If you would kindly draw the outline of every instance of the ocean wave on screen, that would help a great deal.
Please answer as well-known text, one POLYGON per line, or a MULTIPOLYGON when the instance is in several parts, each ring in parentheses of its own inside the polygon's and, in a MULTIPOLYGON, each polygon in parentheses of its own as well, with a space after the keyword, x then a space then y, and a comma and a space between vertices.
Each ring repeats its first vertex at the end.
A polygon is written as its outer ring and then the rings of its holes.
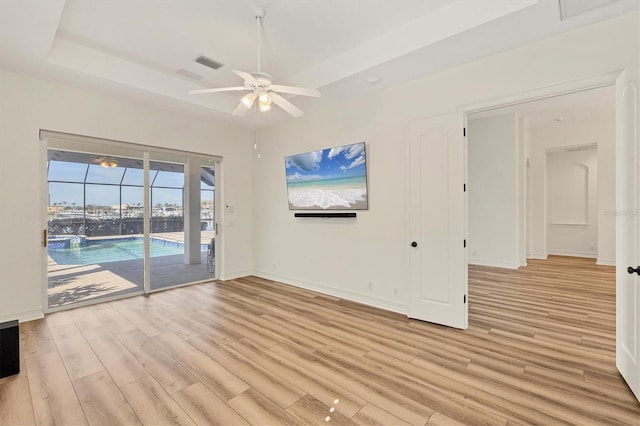
POLYGON ((332 207, 343 207, 348 208, 353 206, 359 201, 365 201, 366 189, 356 188, 334 189, 330 190, 313 188, 298 188, 289 191, 289 201, 292 206, 299 208, 308 208, 316 206, 320 208, 325 209, 332 207))

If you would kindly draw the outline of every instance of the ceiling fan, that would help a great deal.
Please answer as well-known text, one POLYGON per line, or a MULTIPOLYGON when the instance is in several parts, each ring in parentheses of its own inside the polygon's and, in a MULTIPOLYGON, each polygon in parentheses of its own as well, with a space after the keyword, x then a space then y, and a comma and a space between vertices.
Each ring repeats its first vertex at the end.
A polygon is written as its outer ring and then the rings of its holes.
POLYGON ((104 157, 100 156, 91 160, 91 163, 94 164, 99 165, 106 168, 113 168, 118 166, 118 164, 117 160, 111 157, 104 157))
POLYGON ((242 97, 240 103, 232 115, 239 116, 243 115, 253 106, 257 98, 257 106, 260 112, 265 112, 271 110, 271 104, 274 103, 294 117, 300 117, 304 112, 298 108, 278 93, 316 97, 320 97, 320 93, 317 89, 272 84, 272 78, 269 74, 261 72, 261 23, 265 13, 264 9, 260 8, 255 8, 254 13, 257 22, 258 38, 258 46, 257 71, 252 73, 236 70, 231 70, 245 81, 243 86, 215 88, 192 90, 187 94, 197 94, 230 91, 243 91, 248 90, 249 92, 242 97))

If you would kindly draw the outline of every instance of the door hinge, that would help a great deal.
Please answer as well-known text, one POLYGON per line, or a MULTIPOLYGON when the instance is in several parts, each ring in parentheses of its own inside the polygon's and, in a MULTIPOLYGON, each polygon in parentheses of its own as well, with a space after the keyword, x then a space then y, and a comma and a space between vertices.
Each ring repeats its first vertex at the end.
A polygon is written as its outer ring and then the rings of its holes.
POLYGON ((463 303, 466 303, 467 297, 467 295, 465 294, 463 299, 463 303))
POLYGON ((466 238, 463 242, 463 247, 466 248, 466 238))
POLYGON ((463 192, 466 192, 466 184, 467 183, 463 184, 463 192))
POLYGON ((463 128, 463 136, 466 137, 466 128, 463 128))

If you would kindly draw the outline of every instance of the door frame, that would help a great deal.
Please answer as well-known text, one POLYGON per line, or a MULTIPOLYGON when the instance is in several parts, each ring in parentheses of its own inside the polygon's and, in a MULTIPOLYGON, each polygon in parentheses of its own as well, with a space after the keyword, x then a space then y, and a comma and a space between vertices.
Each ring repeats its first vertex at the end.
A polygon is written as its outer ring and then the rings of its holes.
MULTIPOLYGON (((145 248, 144 277, 144 285, 142 290, 120 295, 103 297, 86 301, 77 302, 71 305, 66 305, 50 308, 48 300, 48 274, 47 249, 45 245, 45 235, 42 230, 48 230, 47 216, 48 196, 48 175, 47 170, 49 139, 60 141, 77 145, 87 144, 87 146, 99 144, 113 150, 124 149, 142 150, 145 170, 149 165, 149 155, 153 152, 161 154, 180 155, 207 160, 214 169, 215 176, 214 197, 214 219, 216 227, 221 224, 223 219, 221 206, 223 205, 222 176, 223 157, 214 155, 169 148, 156 147, 149 145, 66 133, 40 129, 40 159, 41 205, 40 209, 41 257, 40 267, 42 272, 41 279, 41 294, 42 312, 45 314, 137 296, 151 294, 157 292, 216 280, 221 277, 223 242, 216 232, 214 273, 212 277, 202 280, 156 289, 147 288, 150 262, 146 261, 147 248, 145 248)), ((147 218, 151 207, 145 202, 145 218, 147 218)), ((147 220, 145 220, 145 236, 150 233, 147 220)), ((145 173, 145 188, 147 188, 149 174, 145 173)), ((149 239, 145 237, 145 245, 148 244, 149 239)))
MULTIPOLYGON (((465 123, 469 114, 544 99, 604 87, 611 86, 615 87, 617 79, 625 70, 617 70, 612 72, 574 80, 562 82, 506 96, 466 105, 459 107, 457 111, 465 113, 465 123)), ((529 226, 528 222, 530 219, 527 211, 525 211, 526 219, 524 226, 529 226)), ((465 207, 465 221, 468 222, 468 204, 465 207)), ((617 128, 615 141, 617 153, 618 140, 617 128)), ((529 196, 529 188, 525 186, 525 194, 529 196)), ((616 191, 617 193, 619 184, 616 179, 616 191)), ((530 241, 526 241, 527 249, 530 241)), ((527 208, 529 208, 529 203, 527 199, 527 208)), ((617 317, 617 305, 615 313, 617 317)), ((617 277, 616 279, 616 289, 617 287, 617 277)))
MULTIPOLYGON (((557 83, 542 87, 505 96, 487 100, 476 103, 464 105, 458 108, 458 111, 464 113, 465 117, 465 124, 470 114, 549 98, 575 93, 598 88, 610 86, 615 87, 617 78, 621 75, 624 70, 616 70, 616 71, 584 78, 557 83)), ((524 226, 530 226, 530 219, 529 211, 524 211, 525 221, 524 226)), ((529 196, 530 188, 524 186, 525 197, 529 196)), ((525 240, 525 254, 530 245, 530 241, 525 240)), ((465 219, 468 223, 468 206, 466 206, 465 219)), ((525 200, 526 208, 530 208, 529 204, 529 200, 525 200)), ((465 176, 468 176, 468 170, 465 170, 465 176)), ((527 229, 525 229, 525 238, 527 238, 527 229)), ((466 142, 465 144, 465 156, 466 154, 466 142)))

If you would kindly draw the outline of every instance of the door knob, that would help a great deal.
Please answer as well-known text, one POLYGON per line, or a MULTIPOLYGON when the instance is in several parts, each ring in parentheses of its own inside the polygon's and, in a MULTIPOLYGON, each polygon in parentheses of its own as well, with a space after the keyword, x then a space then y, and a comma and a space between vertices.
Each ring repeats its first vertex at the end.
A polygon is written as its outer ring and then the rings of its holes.
POLYGON ((417 242, 413 241, 412 243, 411 241, 411 247, 415 247, 414 248, 418 246, 417 242))
POLYGON ((638 268, 634 268, 630 266, 627 268, 627 272, 630 274, 636 273, 640 275, 640 265, 638 268))

